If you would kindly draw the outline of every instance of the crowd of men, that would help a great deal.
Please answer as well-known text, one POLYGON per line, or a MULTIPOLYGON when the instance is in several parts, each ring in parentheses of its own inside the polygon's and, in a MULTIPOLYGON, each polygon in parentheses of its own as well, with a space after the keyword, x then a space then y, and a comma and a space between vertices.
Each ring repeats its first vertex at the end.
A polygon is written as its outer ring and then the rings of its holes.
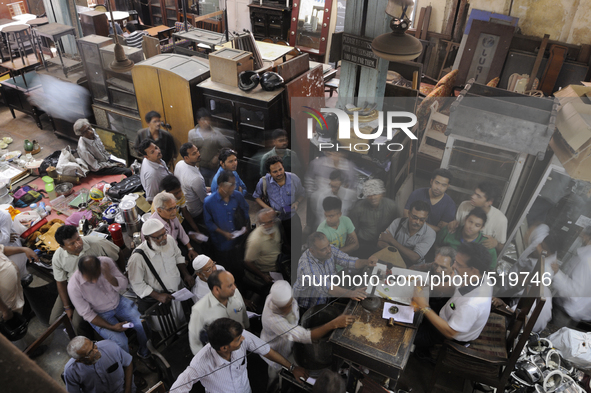
MULTIPOLYGON (((387 195, 383 180, 371 179, 359 183, 354 165, 342 152, 330 151, 312 161, 302 181, 296 173, 301 171, 298 155, 289 149, 285 130, 273 131, 273 148, 261 157, 261 178, 251 191, 238 174, 238 155, 222 132, 213 126, 210 112, 201 108, 197 126, 188 134, 188 142, 179 147, 180 159, 170 171, 177 153, 171 135, 160 128, 160 114, 151 112, 145 117, 149 127, 138 133, 135 147, 143 159, 140 175, 146 200, 152 203, 152 214, 141 229, 142 241, 127 260, 115 243, 96 237, 79 235, 77 227, 66 225, 56 231, 55 238, 60 247, 53 256, 53 272, 59 293, 49 322, 53 322, 65 311, 78 335, 66 348, 71 358, 64 370, 68 392, 128 392, 142 386, 142 377, 134 372, 126 331, 133 328, 139 349, 134 355, 151 371, 157 368, 148 348, 148 329, 158 332, 161 328, 142 321, 141 315, 153 306, 166 303, 179 327, 187 321, 190 347, 195 357, 171 388, 176 392, 188 392, 198 380, 208 392, 249 392, 246 351, 259 353, 269 365, 269 387, 274 383, 282 366, 298 377, 307 377, 307 371, 293 363, 293 342, 309 343, 336 329, 353 323, 353 317, 343 315, 313 330, 297 326, 301 315, 313 306, 329 303, 331 298, 365 299, 365 288, 317 284, 303 277, 328 277, 344 271, 354 274, 376 267, 380 250, 395 250, 408 268, 437 274, 477 276, 479 284, 436 288, 431 299, 419 296, 412 299, 416 309, 426 315, 415 340, 418 356, 428 358, 428 349, 448 338, 464 344, 478 337, 488 319, 492 303, 499 303, 485 277, 497 268, 497 257, 507 240, 507 217, 494 206, 501 194, 495 185, 486 181, 477 185, 470 199, 457 206, 446 191, 454 178, 448 169, 436 169, 431 176, 429 187, 413 190, 401 211, 387 195), (185 286, 193 292, 193 304, 188 321, 182 304, 171 295, 185 286), (246 309, 254 309, 262 310, 262 330, 260 338, 248 331, 250 324, 246 309), (304 228, 300 215, 305 205, 307 210, 304 228), (92 340, 97 334, 104 340, 95 344, 92 340), (256 225, 251 225, 251 214, 255 217, 256 225), (255 202, 246 202, 251 195, 255 202)), ((591 277, 591 226, 582 231, 583 245, 567 269, 559 270, 556 236, 540 225, 514 269, 531 271, 542 251, 546 251, 555 290, 562 299, 546 307, 535 329, 540 332, 553 317, 577 321, 590 317, 591 305, 586 283, 591 277)), ((2 236, 0 240, 0 309, 5 320, 23 307, 22 294, 23 261, 37 256, 29 249, 16 245, 10 229, 11 222, 0 212, 2 236)), ((131 174, 111 158, 88 122, 80 120, 74 127, 80 138, 78 151, 94 172, 105 174, 131 174)))

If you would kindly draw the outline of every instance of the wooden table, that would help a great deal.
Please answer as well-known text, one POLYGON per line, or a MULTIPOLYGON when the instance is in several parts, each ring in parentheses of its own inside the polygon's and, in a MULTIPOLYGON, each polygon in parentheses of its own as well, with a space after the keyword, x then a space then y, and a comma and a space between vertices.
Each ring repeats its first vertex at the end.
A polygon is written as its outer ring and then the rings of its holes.
MULTIPOLYGON (((285 62, 285 55, 293 50, 295 48, 290 46, 274 44, 261 41, 255 41, 260 53, 263 60, 274 62, 282 57, 285 62)), ((232 42, 227 42, 219 47, 225 47, 232 48, 232 42)))
MULTIPOLYGON (((74 69, 82 67, 82 62, 74 60, 70 58, 65 58, 62 54, 64 51, 63 46, 60 39, 65 36, 70 35, 75 36, 75 27, 56 23, 48 24, 36 27, 33 30, 38 37, 44 37, 52 40, 55 44, 61 66, 65 76, 67 76, 68 72, 74 69)), ((50 57, 47 62, 57 64, 57 61, 50 57)), ((47 71, 47 63, 42 55, 43 64, 47 71)), ((39 48, 41 53, 43 53, 41 48, 39 48)))
POLYGON ((422 317, 422 313, 415 313, 413 327, 396 324, 392 327, 388 326, 386 320, 382 318, 384 299, 381 299, 381 306, 371 312, 364 309, 359 302, 351 300, 344 313, 356 317, 356 322, 345 329, 337 329, 331 335, 329 340, 333 345, 333 354, 346 360, 364 366, 377 373, 389 377, 393 382, 397 380, 401 372, 405 367, 410 355, 410 350, 422 317))
POLYGON ((154 27, 144 30, 146 32, 152 37, 155 37, 157 38, 161 35, 159 34, 173 30, 174 30, 174 28, 163 25, 159 25, 159 26, 154 27))

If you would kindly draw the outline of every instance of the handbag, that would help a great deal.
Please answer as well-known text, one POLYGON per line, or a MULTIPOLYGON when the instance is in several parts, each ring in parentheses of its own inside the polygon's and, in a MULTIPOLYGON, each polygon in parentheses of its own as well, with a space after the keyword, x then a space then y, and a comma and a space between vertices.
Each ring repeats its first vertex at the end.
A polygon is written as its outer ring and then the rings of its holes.
MULTIPOLYGON (((166 287, 158 274, 155 269, 153 265, 143 250, 136 248, 134 252, 142 256, 146 264, 160 285, 163 289, 163 293, 170 293, 166 287)), ((138 308, 139 312, 143 314, 145 311, 158 302, 157 300, 147 295, 145 298, 138 299, 138 308)))
POLYGON ((110 188, 106 192, 107 196, 113 199, 120 200, 126 195, 143 189, 142 186, 140 176, 136 174, 128 177, 124 179, 118 183, 112 183, 110 188))

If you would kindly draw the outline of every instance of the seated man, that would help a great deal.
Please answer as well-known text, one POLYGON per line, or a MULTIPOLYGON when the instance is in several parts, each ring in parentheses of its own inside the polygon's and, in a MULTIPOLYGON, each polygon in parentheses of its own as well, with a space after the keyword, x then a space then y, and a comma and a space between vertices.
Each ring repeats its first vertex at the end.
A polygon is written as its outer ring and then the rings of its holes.
POLYGON ((0 320, 7 321, 13 318, 13 312, 21 313, 25 304, 25 299, 23 293, 23 288, 21 284, 21 278, 17 266, 7 257, 15 254, 23 252, 31 259, 38 261, 38 258, 34 251, 25 247, 13 247, 0 245, 0 320))
POLYGON ((359 244, 354 225, 348 217, 342 215, 341 209, 342 207, 342 201, 336 197, 326 197, 323 202, 324 215, 325 219, 318 227, 317 231, 325 234, 331 244, 338 248, 345 253, 350 254, 359 248, 359 244))
MULTIPOLYGON (((22 247, 20 236, 16 233, 13 232, 13 221, 10 214, 4 210, 0 210, 0 245, 12 247, 22 247)), ((29 278, 30 274, 28 273, 26 265, 28 259, 26 253, 18 253, 16 254, 10 255, 9 259, 14 262, 18 269, 20 274, 21 280, 29 280, 33 277, 29 278)))
POLYGON ((205 181, 199 166, 201 162, 201 155, 199 149, 191 143, 184 143, 179 150, 182 160, 176 164, 174 172, 176 177, 180 183, 181 191, 186 198, 186 209, 188 214, 183 213, 186 217, 191 216, 193 221, 199 225, 204 225, 203 212, 203 205, 208 191, 205 185, 205 181))
POLYGON ((74 305, 82 317, 89 322, 99 335, 105 339, 114 341, 123 350, 129 354, 128 340, 124 332, 129 328, 126 324, 131 322, 131 327, 136 331, 139 347, 137 355, 152 371, 156 371, 156 365, 147 346, 148 339, 143 327, 140 314, 134 302, 119 293, 126 290, 128 281, 125 277, 117 268, 112 260, 107 257, 99 257, 87 255, 78 260, 78 269, 72 276, 68 284, 68 293, 74 305))
POLYGON ((316 228, 324 218, 324 210, 322 205, 325 198, 329 196, 334 196, 338 198, 342 201, 342 214, 348 216, 349 211, 358 200, 357 196, 355 191, 347 187, 346 181, 347 179, 341 170, 334 170, 329 177, 329 189, 322 187, 311 195, 308 202, 307 227, 316 228))
POLYGON ((356 300, 361 300, 365 298, 366 294, 364 289, 356 289, 352 290, 336 285, 331 289, 331 276, 338 274, 337 266, 348 269, 359 269, 367 266, 372 267, 376 265, 378 258, 362 259, 352 257, 342 252, 328 242, 327 236, 320 232, 314 232, 308 238, 308 250, 303 253, 298 262, 297 275, 297 280, 294 286, 294 295, 297 299, 300 307, 307 309, 318 304, 327 304, 329 297, 349 297, 356 300), (324 277, 330 277, 325 281, 324 277))
POLYGON ((273 149, 263 155, 260 165, 260 177, 265 176, 266 172, 265 163, 268 158, 273 156, 277 156, 282 159, 285 171, 290 172, 298 172, 303 169, 295 152, 288 148, 289 142, 288 135, 286 131, 282 129, 277 129, 272 132, 273 149))
POLYGON ((159 220, 163 224, 166 231, 178 245, 182 253, 188 260, 192 260, 198 255, 191 245, 189 237, 180 223, 176 215, 178 210, 177 201, 173 194, 163 191, 155 196, 152 205, 155 210, 149 218, 159 220))
MULTIPOLYGON (((435 243, 436 247, 449 246, 456 250, 457 250, 460 244, 465 243, 472 243, 482 244, 486 241, 487 237, 483 236, 481 231, 487 220, 487 216, 482 208, 475 208, 469 212, 464 222, 464 225, 460 226, 454 233, 449 233, 448 229, 444 228, 438 232, 435 243)), ((488 250, 491 256, 491 265, 488 269, 493 272, 496 268, 497 262, 497 254, 496 249, 492 248, 488 250)))
POLYGON ((84 336, 77 336, 68 343, 67 352, 71 358, 64 368, 64 380, 68 393, 83 393, 87 392, 102 393, 127 393, 135 391, 133 384, 133 373, 132 356, 123 350, 114 342, 110 340, 103 340, 95 343, 84 336))
POLYGON ((249 236, 247 240, 246 250, 244 261, 246 269, 245 274, 245 284, 262 296, 267 295, 273 280, 269 273, 272 272, 279 272, 278 257, 281 253, 282 241, 282 235, 275 212, 271 209, 261 209, 257 214, 257 227, 249 236))
POLYGON ((148 127, 138 131, 134 144, 135 148, 140 156, 144 155, 142 151, 139 148, 142 142, 149 139, 157 146, 161 152, 163 161, 166 163, 165 166, 171 165, 173 161, 177 156, 177 152, 174 139, 169 132, 161 128, 161 115, 155 111, 149 111, 145 116, 146 123, 148 124, 148 127))
POLYGON ((506 241, 507 231, 507 219, 503 213, 492 204, 499 198, 499 191, 495 185, 489 182, 483 182, 478 185, 469 201, 465 201, 461 203, 456 212, 456 219, 448 225, 451 233, 461 224, 463 224, 467 215, 473 208, 478 207, 482 208, 487 213, 487 222, 482 230, 482 234, 488 237, 483 245, 488 248, 496 248, 497 254, 501 252, 506 241))
POLYGON ((555 326, 564 326, 568 324, 572 324, 570 320, 577 322, 591 320, 591 287, 589 284, 591 281, 591 226, 587 226, 580 234, 582 241, 582 246, 576 250, 576 255, 561 269, 557 262, 552 263, 551 266, 555 274, 552 282, 552 286, 555 291, 555 303, 554 320, 561 324, 555 326))
POLYGON ((126 37, 124 34, 126 41, 126 46, 138 48, 142 49, 143 36, 148 34, 147 32, 142 30, 138 30, 134 23, 127 23, 126 28, 129 33, 126 37))
POLYGON ((93 236, 80 236, 76 227, 72 225, 64 225, 55 231, 55 236, 56 242, 61 246, 55 252, 52 259, 53 275, 56 281, 59 296, 57 298, 51 313, 49 321, 50 324, 56 321, 62 314, 64 310, 72 322, 74 329, 78 335, 84 335, 88 337, 92 337, 92 330, 83 320, 78 312, 71 303, 67 290, 68 281, 78 268, 78 258, 88 255, 101 257, 104 256, 115 260, 119 260, 120 249, 113 243, 105 239, 93 236))
POLYGON ((160 148, 150 139, 145 139, 136 147, 138 151, 143 157, 140 175, 141 183, 145 193, 145 199, 151 203, 154 197, 160 190, 160 182, 167 176, 171 174, 162 158, 162 154, 160 148))
POLYGON ((155 303, 169 303, 173 300, 173 306, 177 320, 183 320, 183 314, 179 302, 175 301, 171 294, 182 288, 181 274, 190 289, 194 284, 194 278, 189 274, 183 257, 174 239, 168 234, 162 222, 155 219, 148 219, 142 227, 142 233, 144 240, 135 250, 129 260, 127 269, 130 283, 133 290, 139 298, 138 303, 139 309, 142 313, 155 303), (151 263, 158 277, 156 277, 147 263, 151 263), (167 288, 162 288, 161 281, 167 288))
POLYGON ((453 266, 454 274, 462 277, 461 285, 456 287, 453 295, 442 308, 438 314, 429 307, 429 299, 423 296, 417 295, 412 299, 416 309, 424 314, 424 318, 418 330, 414 343, 416 347, 415 353, 420 357, 428 358, 428 349, 437 344, 441 344, 446 339, 451 339, 462 344, 477 339, 487 322, 490 313, 493 287, 488 281, 482 279, 486 274, 490 265, 490 255, 482 244, 466 243, 459 246, 453 266), (480 285, 471 285, 476 281, 480 285))
POLYGON ((205 296, 211 292, 208 285, 207 280, 212 273, 216 271, 224 271, 225 269, 223 266, 219 265, 207 256, 202 254, 193 259, 192 265, 196 275, 195 284, 191 290, 195 296, 194 297, 194 302, 196 303, 205 296))
POLYGON ((381 234, 379 238, 378 246, 381 250, 386 247, 393 246, 397 249, 408 267, 416 263, 424 263, 425 256, 435 241, 436 235, 435 231, 426 224, 430 210, 429 205, 425 202, 417 200, 410 207, 409 218, 399 218, 393 221, 386 231, 381 234))
POLYGON ((385 197, 386 190, 382 181, 378 179, 373 179, 365 182, 363 190, 364 199, 357 201, 349 213, 349 217, 355 227, 360 246, 356 254, 362 257, 368 257, 378 251, 377 243, 380 235, 392 222, 396 216, 396 203, 390 199, 385 197))
POLYGON ((246 311, 246 307, 240 292, 236 287, 233 275, 226 271, 219 270, 212 273, 208 279, 208 285, 211 291, 192 307, 189 325, 189 341, 193 354, 197 354, 203 347, 205 341, 204 330, 207 331, 207 325, 219 318, 228 317, 240 323, 245 328, 249 328, 249 320, 246 311))
MULTIPOLYGON (((183 189, 179 180, 175 175, 169 175, 164 177, 160 183, 160 189, 175 196, 177 208, 176 216, 181 224, 182 224, 185 231, 193 231, 199 234, 200 230, 195 221, 189 212, 183 189)), ((189 234, 189 236, 193 241, 197 241, 196 239, 189 234)), ((152 214, 155 210, 153 205, 151 209, 152 214)))
POLYGON ((453 177, 451 171, 441 168, 437 168, 432 174, 429 188, 421 188, 413 191, 409 197, 406 203, 403 216, 408 217, 411 204, 417 200, 421 200, 429 204, 430 208, 430 213, 427 221, 427 225, 437 232, 455 219, 456 209, 456 205, 450 196, 445 193, 453 177))
POLYGON ((87 119, 79 119, 74 124, 73 128, 76 135, 80 137, 78 141, 77 150, 79 156, 88 166, 90 170, 98 175, 110 175, 123 174, 126 176, 132 176, 132 171, 123 164, 111 159, 111 154, 107 152, 100 138, 96 133, 87 119))
POLYGON ((242 194, 236 191, 236 182, 234 174, 230 171, 223 171, 218 178, 220 187, 205 199, 204 208, 205 223, 210 235, 215 251, 215 257, 217 261, 224 265, 226 269, 234 274, 241 282, 243 275, 243 266, 242 262, 244 254, 243 242, 244 236, 235 237, 232 233, 244 227, 247 231, 250 227, 249 207, 242 194))
POLYGON ((219 318, 212 323, 206 331, 210 342, 194 357, 186 370, 180 374, 170 390, 176 393, 188 393, 196 382, 200 381, 208 393, 250 393, 251 389, 248 378, 247 367, 248 352, 254 352, 274 362, 278 363, 290 371, 296 379, 302 378, 307 380, 308 374, 306 370, 290 362, 271 348, 265 342, 249 332, 244 330, 241 324, 229 318, 219 318))
MULTIPOLYGON (((355 318, 349 315, 341 315, 334 319, 322 325, 311 329, 307 329, 297 324, 300 319, 298 303, 293 296, 292 289, 288 281, 280 280, 274 283, 270 290, 270 294, 266 299, 262 315, 262 325, 263 329, 260 336, 263 341, 268 342, 271 348, 287 359, 293 359, 293 342, 308 344, 319 340, 330 332, 335 329, 347 327, 354 322, 355 318)), ((275 363, 267 361, 269 368, 270 379, 276 378, 281 368, 275 363)))
POLYGON ((230 171, 234 174, 236 181, 236 190, 244 196, 246 196, 247 192, 246 186, 239 176, 237 172, 237 167, 238 163, 236 151, 229 148, 222 148, 219 154, 219 162, 220 166, 217 172, 213 178, 211 184, 211 191, 212 193, 216 191, 218 187, 218 178, 220 174, 224 171, 230 171))

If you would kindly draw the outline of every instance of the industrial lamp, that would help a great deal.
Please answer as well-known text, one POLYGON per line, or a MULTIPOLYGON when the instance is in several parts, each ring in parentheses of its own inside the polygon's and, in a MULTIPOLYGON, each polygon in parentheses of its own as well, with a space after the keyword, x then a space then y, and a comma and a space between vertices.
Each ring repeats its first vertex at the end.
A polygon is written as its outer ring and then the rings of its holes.
POLYGON ((390 0, 390 3, 394 3, 403 7, 402 15, 398 18, 394 16, 390 23, 391 33, 382 34, 374 39, 371 44, 372 50, 376 56, 391 61, 408 61, 416 58, 422 53, 422 45, 419 39, 405 33, 410 26, 410 22, 406 16, 406 10, 408 6, 408 1, 402 0, 390 0))
POLYGON ((124 50, 121 44, 119 44, 115 23, 111 7, 109 9, 113 31, 115 38, 115 45, 114 52, 115 58, 109 66, 113 72, 122 73, 129 71, 133 68, 134 62, 126 57, 124 50))

